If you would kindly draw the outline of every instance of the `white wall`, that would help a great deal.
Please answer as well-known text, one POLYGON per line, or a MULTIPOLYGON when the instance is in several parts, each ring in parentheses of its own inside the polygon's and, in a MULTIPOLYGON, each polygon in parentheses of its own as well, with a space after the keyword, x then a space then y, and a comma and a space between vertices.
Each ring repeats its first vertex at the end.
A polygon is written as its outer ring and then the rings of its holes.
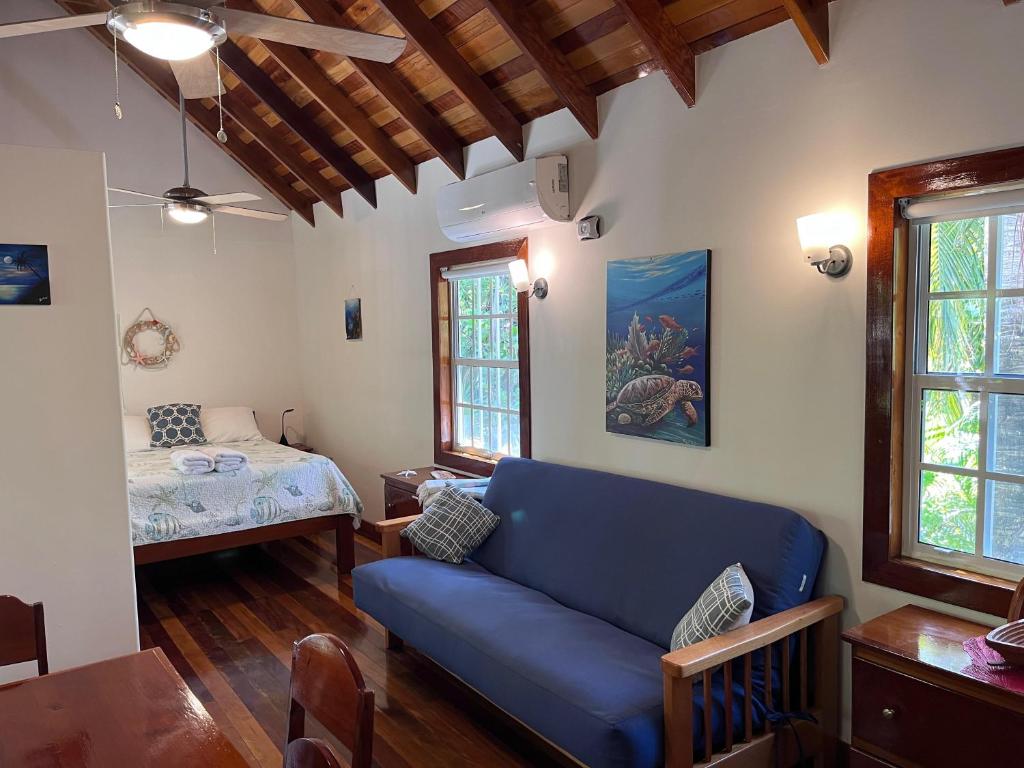
MULTIPOLYGON (((99 153, 0 146, 0 178, 18 182, 0 184, 0 243, 48 244, 52 306, 0 306, 0 425, 0 594, 14 594, 27 602, 44 601, 51 671, 137 650, 134 579, 129 524, 117 368, 112 340, 115 330, 103 156, 99 153)), ((0 681, 36 673, 33 664, 0 671, 0 681)))
MULTIPOLYGON (((601 214, 606 234, 599 242, 577 243, 572 226, 537 231, 531 235, 531 258, 551 280, 551 296, 531 306, 534 457, 661 480, 794 507, 824 530, 831 541, 822 586, 849 599, 848 625, 908 602, 938 605, 860 581, 865 327, 865 233, 850 243, 855 255, 852 275, 834 282, 803 264, 794 226, 797 216, 825 209, 847 209, 866 222, 867 176, 873 169, 1021 143, 1024 120, 1024 87, 1018 71, 1024 7, 956 0, 841 0, 831 5, 833 61, 819 70, 792 24, 776 26, 699 57, 698 107, 688 110, 659 73, 601 97, 601 139, 592 143, 564 111, 537 121, 528 128, 528 156, 568 149, 578 214, 601 214), (607 434, 604 430, 605 261, 700 248, 712 248, 712 448, 703 450, 607 434)), ((346 193, 347 219, 295 230, 308 430, 312 440, 334 456, 366 502, 371 520, 383 516, 380 472, 430 462, 432 429, 428 253, 454 247, 439 234, 433 215, 434 191, 454 179, 435 161, 422 166, 417 197, 390 181, 380 186, 380 207, 375 213, 346 193), (340 305, 353 283, 363 299, 364 341, 344 342, 340 305)), ((490 140, 473 148, 470 156, 473 173, 510 160, 490 140)))
MULTIPOLYGON (((122 383, 128 412, 143 413, 146 407, 166 401, 195 400, 212 405, 248 405, 256 409, 261 428, 268 437, 278 437, 281 410, 298 407, 288 423, 301 429, 301 387, 297 367, 294 268, 290 225, 220 216, 217 225, 217 255, 212 254, 210 225, 191 228, 161 223, 158 209, 124 209, 112 211, 111 222, 117 307, 121 322, 127 326, 146 305, 177 330, 183 349, 167 369, 155 372, 123 369, 122 383)), ((110 185, 157 194, 182 182, 179 113, 123 63, 120 69, 123 121, 113 119, 113 55, 84 29, 0 41, 0 142, 94 150, 106 152, 110 185)), ((265 198, 253 207, 284 212, 277 200, 202 133, 188 125, 193 184, 210 193, 248 190, 265 198)), ((0 4, 0 22, 61 15, 61 9, 49 0, 7 0, 0 4)), ((112 203, 144 202, 138 198, 111 195, 112 203)))

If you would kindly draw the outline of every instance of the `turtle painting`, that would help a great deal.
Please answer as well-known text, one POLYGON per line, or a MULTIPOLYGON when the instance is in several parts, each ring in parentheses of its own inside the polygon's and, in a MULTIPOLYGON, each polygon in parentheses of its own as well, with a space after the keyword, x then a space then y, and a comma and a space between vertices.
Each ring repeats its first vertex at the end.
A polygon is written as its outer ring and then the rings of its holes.
POLYGON ((644 426, 649 426, 661 420, 679 403, 686 418, 690 425, 696 424, 698 417, 691 401, 703 399, 703 392, 699 384, 690 380, 676 380, 666 375, 649 375, 630 380, 618 393, 616 400, 607 406, 607 411, 615 416, 617 423, 622 425, 633 424, 644 426))
POLYGON ((710 269, 710 251, 695 251, 648 258, 608 261, 606 385, 606 429, 610 432, 698 446, 709 446, 707 387, 708 359, 708 281, 710 269))

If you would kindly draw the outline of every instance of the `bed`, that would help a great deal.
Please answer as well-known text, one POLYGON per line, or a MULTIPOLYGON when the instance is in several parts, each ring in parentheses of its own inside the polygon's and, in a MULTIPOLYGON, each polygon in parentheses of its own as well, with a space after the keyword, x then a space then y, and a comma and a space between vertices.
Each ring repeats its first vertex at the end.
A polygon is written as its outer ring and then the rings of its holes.
POLYGON ((236 472, 184 475, 172 466, 169 448, 128 449, 126 456, 132 537, 136 566, 155 562, 329 530, 336 532, 338 579, 353 568, 353 529, 359 526, 363 506, 350 484, 331 459, 261 439, 207 444, 203 447, 224 447, 243 452, 249 456, 249 466, 236 472))

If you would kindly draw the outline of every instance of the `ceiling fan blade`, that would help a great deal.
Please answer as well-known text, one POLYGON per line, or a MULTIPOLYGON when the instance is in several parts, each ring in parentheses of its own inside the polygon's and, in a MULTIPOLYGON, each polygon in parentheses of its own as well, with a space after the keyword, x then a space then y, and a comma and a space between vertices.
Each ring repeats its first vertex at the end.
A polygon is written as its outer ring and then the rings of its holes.
POLYGON ((186 99, 213 98, 227 91, 218 77, 217 65, 209 53, 205 53, 192 59, 180 61, 169 61, 170 66, 183 94, 186 99))
POLYGON ((138 204, 126 204, 108 205, 107 207, 111 209, 118 208, 151 207, 161 207, 164 205, 161 203, 142 203, 138 204))
POLYGON ((236 203, 253 202, 263 199, 255 194, 243 192, 211 195, 195 198, 195 201, 209 205, 224 205, 236 203))
POLYGON ((346 56, 390 63, 396 60, 406 48, 405 39, 315 24, 308 22, 225 8, 217 8, 216 13, 226 19, 229 33, 246 35, 312 49, 331 52, 346 56))
POLYGON ((242 208, 231 206, 223 205, 214 207, 213 210, 218 213, 224 213, 270 221, 284 221, 288 219, 288 215, 276 213, 242 208))
POLYGON ((149 194, 127 189, 119 188, 112 188, 108 187, 108 191, 148 198, 156 200, 169 201, 170 199, 163 196, 149 194))
POLYGON ((4 24, 0 24, 0 38, 16 37, 26 35, 106 24, 107 16, 106 12, 67 16, 4 24))

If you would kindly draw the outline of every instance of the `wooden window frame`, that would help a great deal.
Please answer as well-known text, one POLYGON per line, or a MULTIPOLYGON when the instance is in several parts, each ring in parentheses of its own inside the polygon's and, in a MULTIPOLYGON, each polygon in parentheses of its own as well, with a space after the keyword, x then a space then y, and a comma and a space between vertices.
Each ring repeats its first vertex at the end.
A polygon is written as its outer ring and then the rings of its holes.
POLYGON ((910 225, 900 212, 901 199, 957 193, 981 187, 1024 183, 1024 147, 1018 147, 879 171, 869 175, 869 221, 868 248, 865 428, 862 576, 865 581, 998 616, 1007 615, 1015 584, 1003 579, 908 557, 903 554, 904 447, 907 353, 907 315, 910 225))
MULTIPOLYGON (((490 476, 496 463, 474 455, 453 451, 454 424, 451 359, 451 299, 449 281, 443 277, 443 269, 488 261, 522 259, 528 263, 528 239, 523 238, 514 240, 430 254, 434 419, 434 463, 457 471, 483 476, 490 476)), ((530 403, 529 306, 528 293, 517 293, 517 304, 519 336, 520 426, 520 457, 531 457, 530 403)))

